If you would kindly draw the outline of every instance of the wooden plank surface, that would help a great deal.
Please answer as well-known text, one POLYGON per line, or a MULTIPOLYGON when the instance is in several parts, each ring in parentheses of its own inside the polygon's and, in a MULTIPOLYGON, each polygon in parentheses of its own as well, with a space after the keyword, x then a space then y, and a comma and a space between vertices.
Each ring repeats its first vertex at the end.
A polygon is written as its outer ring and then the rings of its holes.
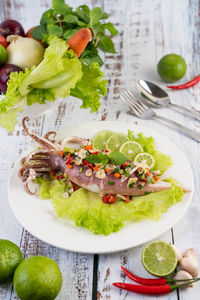
MULTIPOLYGON (((200 210, 199 197, 200 191, 199 172, 200 166, 199 155, 200 147, 198 143, 163 124, 153 121, 142 121, 127 113, 128 109, 120 100, 120 88, 125 87, 133 88, 135 80, 141 78, 152 80, 164 87, 156 72, 156 64, 160 57, 168 53, 179 53, 185 58, 188 64, 188 71, 185 77, 184 81, 199 73, 200 60, 199 53, 199 0, 178 0, 174 1, 148 0, 110 0, 92 1, 70 0, 69 4, 75 6, 85 3, 91 6, 99 5, 112 15, 110 19, 117 27, 120 33, 114 40, 118 53, 114 55, 105 54, 104 75, 109 81, 109 88, 107 96, 102 101, 102 106, 99 112, 91 115, 88 110, 80 109, 80 102, 71 98, 56 104, 54 110, 50 110, 41 117, 36 118, 31 122, 31 126, 39 135, 51 130, 57 130, 68 125, 91 120, 117 120, 140 124, 151 128, 168 137, 177 144, 187 157, 190 162, 194 174, 195 190, 192 203, 184 216, 174 228, 158 238, 170 242, 174 240, 175 244, 183 250, 192 246, 200 254, 200 210)), ((24 135, 20 123, 13 134, 9 134, 0 128, 1 141, 0 148, 0 238, 6 238, 15 242, 20 246, 25 257, 36 255, 43 255, 53 258, 59 265, 63 275, 63 287, 57 299, 62 300, 84 300, 97 299, 114 300, 147 299, 148 297, 140 296, 116 289, 112 286, 112 282, 121 280, 129 282, 120 271, 121 264, 142 275, 149 276, 141 265, 140 257, 143 246, 113 254, 95 256, 95 265, 93 255, 87 255, 69 252, 51 246, 40 241, 27 232, 16 220, 8 204, 6 185, 10 172, 15 162, 30 143, 30 139, 24 135), (98 270, 93 279, 93 268, 98 270), (93 286, 97 285, 97 290, 92 291, 93 286)), ((24 26, 26 30, 38 23, 41 15, 51 4, 51 0, 1 0, 0 5, 1 20, 11 18, 19 20, 24 26)), ((200 111, 200 90, 198 86, 188 90, 170 93, 173 101, 186 107, 200 111)), ((190 119, 175 111, 167 109, 159 109, 158 113, 173 119, 200 132, 199 124, 196 120, 190 119)), ((167 299, 195 300, 199 299, 200 287, 198 283, 194 288, 158 298, 167 299)), ((0 300, 18 299, 11 286, 0 287, 0 300)), ((150 299, 157 299, 155 296, 150 299)))

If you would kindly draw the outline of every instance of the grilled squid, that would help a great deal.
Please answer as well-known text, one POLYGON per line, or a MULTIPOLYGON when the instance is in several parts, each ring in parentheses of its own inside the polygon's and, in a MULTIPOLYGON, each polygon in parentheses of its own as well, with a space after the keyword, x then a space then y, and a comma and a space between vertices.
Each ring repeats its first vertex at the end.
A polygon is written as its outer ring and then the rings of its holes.
POLYGON ((139 196, 148 193, 152 193, 170 189, 172 184, 159 180, 156 173, 150 172, 145 164, 137 165, 130 161, 128 161, 126 165, 126 173, 124 165, 116 166, 109 163, 106 167, 99 163, 90 163, 86 160, 89 155, 93 155, 97 152, 100 152, 105 155, 108 153, 101 151, 96 151, 92 148, 90 140, 76 137, 72 137, 56 143, 56 132, 48 132, 43 138, 34 133, 29 131, 26 125, 26 121, 30 121, 28 117, 24 117, 22 124, 25 132, 40 145, 40 150, 34 151, 32 152, 21 160, 21 168, 19 171, 19 176, 24 183, 25 190, 29 193, 32 193, 29 188, 30 181, 34 181, 35 178, 48 174, 52 171, 58 171, 64 174, 66 174, 71 182, 90 191, 104 195, 109 194, 119 195, 139 196), (72 154, 65 155, 64 147, 70 142, 78 143, 83 146, 72 154), (116 176, 116 169, 120 174, 120 176, 116 176), (126 174, 128 170, 128 177, 126 174))

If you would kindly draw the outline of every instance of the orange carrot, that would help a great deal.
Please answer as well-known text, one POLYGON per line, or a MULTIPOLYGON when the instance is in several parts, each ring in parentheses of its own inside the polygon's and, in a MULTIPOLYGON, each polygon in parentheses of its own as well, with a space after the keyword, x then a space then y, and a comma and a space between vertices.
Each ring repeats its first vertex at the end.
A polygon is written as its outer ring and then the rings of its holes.
POLYGON ((96 164, 93 169, 95 170, 93 171, 98 171, 99 168, 96 164))
POLYGON ((84 148, 87 150, 93 150, 93 146, 92 145, 88 145, 84 148))
POLYGON ((63 156, 63 151, 60 151, 58 152, 59 156, 63 156))
POLYGON ((116 178, 120 178, 122 176, 118 173, 114 173, 114 175, 116 178))
POLYGON ((71 49, 75 52, 78 57, 80 57, 80 56, 86 47, 92 36, 91 30, 87 28, 83 28, 81 29, 73 35, 67 43, 69 44, 69 49, 71 49))
POLYGON ((112 170, 110 168, 106 168, 105 171, 107 173, 108 173, 112 170))
POLYGON ((72 165, 70 163, 67 167, 70 169, 72 169, 72 165))

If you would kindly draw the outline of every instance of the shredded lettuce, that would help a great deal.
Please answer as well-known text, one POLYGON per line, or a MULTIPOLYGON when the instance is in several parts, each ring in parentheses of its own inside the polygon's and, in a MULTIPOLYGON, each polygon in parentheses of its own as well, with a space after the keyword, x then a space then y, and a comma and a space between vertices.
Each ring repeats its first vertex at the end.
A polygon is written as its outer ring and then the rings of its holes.
POLYGON ((66 190, 66 184, 62 181, 55 181, 52 183, 41 178, 37 181, 40 183, 40 197, 43 199, 51 199, 53 203, 55 213, 59 218, 70 219, 74 220, 75 224, 78 226, 86 228, 95 234, 100 234, 107 235, 113 232, 117 232, 121 228, 128 222, 132 222, 147 219, 158 221, 164 212, 165 213, 169 207, 182 200, 183 194, 184 194, 182 189, 175 180, 171 178, 166 180, 172 184, 172 189, 137 197, 129 203, 121 201, 111 205, 103 203, 101 197, 97 194, 93 193, 82 188, 73 193, 69 198, 63 198, 62 195, 66 190))
POLYGON ((136 137, 133 132, 134 131, 129 130, 128 132, 128 136, 129 140, 132 140, 138 142, 143 148, 144 152, 146 152, 150 154, 154 157, 155 161, 155 164, 152 170, 160 170, 162 174, 163 173, 167 170, 168 170, 171 165, 172 165, 172 161, 170 157, 167 155, 155 149, 155 139, 154 141, 153 137, 146 137, 142 134, 144 133, 139 133, 136 137))

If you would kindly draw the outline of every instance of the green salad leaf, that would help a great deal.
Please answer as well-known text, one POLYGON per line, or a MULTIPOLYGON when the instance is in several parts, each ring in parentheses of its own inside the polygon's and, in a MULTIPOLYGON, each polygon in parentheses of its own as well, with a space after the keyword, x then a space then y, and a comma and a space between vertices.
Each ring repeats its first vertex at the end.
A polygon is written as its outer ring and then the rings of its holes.
POLYGON ((81 107, 86 108, 91 108, 91 112, 98 110, 100 105, 100 95, 105 95, 107 90, 107 81, 103 79, 103 74, 100 69, 100 67, 96 62, 92 65, 86 65, 78 59, 72 50, 68 50, 68 46, 66 42, 60 39, 56 36, 51 36, 48 41, 49 46, 45 51, 44 59, 37 67, 33 67, 22 72, 12 72, 9 80, 6 95, 0 103, 0 125, 8 130, 13 131, 17 122, 18 114, 22 112, 24 104, 30 105, 38 103, 43 105, 47 101, 54 101, 58 97, 65 98, 71 95, 82 100, 83 102, 81 107))
POLYGON ((172 184, 172 189, 137 197, 132 201, 128 203, 121 201, 111 205, 105 204, 99 195, 86 190, 82 188, 73 193, 69 198, 63 198, 62 195, 66 189, 66 184, 62 181, 54 181, 54 184, 41 178, 39 179, 40 187, 40 197, 43 199, 52 199, 55 212, 57 216, 61 218, 74 220, 75 224, 78 226, 84 227, 96 234, 100 234, 107 235, 113 232, 116 232, 128 222, 132 222, 147 219, 158 221, 164 212, 165 213, 169 207, 181 201, 184 193, 182 189, 175 180, 171 178, 166 180, 172 184))
POLYGON ((103 80, 104 73, 100 70, 100 66, 96 63, 91 64, 93 65, 85 65, 82 61, 82 70, 83 74, 80 80, 76 83, 75 88, 71 88, 70 94, 71 96, 76 97, 82 99, 83 102, 81 106, 83 108, 91 108, 91 112, 94 112, 98 110, 101 104, 100 101, 100 95, 105 96, 107 91, 107 80, 103 80))

